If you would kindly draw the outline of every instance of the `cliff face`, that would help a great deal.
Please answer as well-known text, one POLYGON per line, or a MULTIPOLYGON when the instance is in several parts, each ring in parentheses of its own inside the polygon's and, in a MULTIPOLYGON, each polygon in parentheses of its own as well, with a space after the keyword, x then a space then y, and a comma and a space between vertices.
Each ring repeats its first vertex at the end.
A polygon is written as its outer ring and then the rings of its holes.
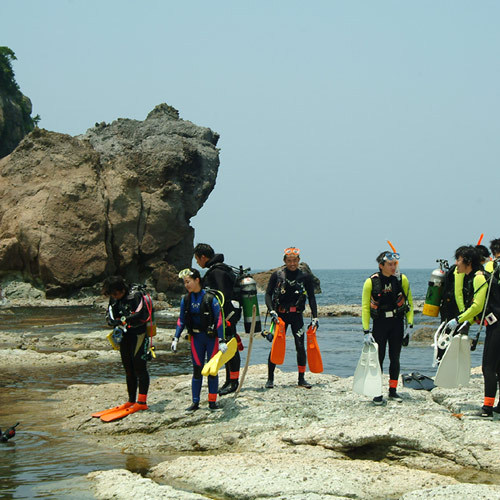
POLYGON ((156 107, 144 121, 120 119, 110 124, 97 124, 84 135, 77 137, 36 129, 25 138, 10 156, 0 161, 0 274, 21 273, 27 280, 42 283, 49 296, 61 296, 83 287, 90 287, 99 284, 105 275, 119 273, 131 281, 149 281, 159 291, 168 291, 177 285, 176 270, 190 265, 193 245, 193 230, 189 222, 206 200, 214 187, 219 164, 216 133, 180 119, 176 110, 164 104, 156 107))
POLYGON ((30 117, 32 110, 32 104, 29 98, 18 92, 15 96, 11 95, 0 88, 0 158, 4 157, 12 152, 26 134, 30 132, 33 128, 33 122, 30 117))
POLYGON ((0 46, 0 158, 4 157, 12 152, 26 134, 33 130, 35 123, 39 120, 39 116, 31 118, 32 105, 30 99, 23 95, 15 79, 12 63, 17 59, 14 53, 9 47, 4 46, 0 46))

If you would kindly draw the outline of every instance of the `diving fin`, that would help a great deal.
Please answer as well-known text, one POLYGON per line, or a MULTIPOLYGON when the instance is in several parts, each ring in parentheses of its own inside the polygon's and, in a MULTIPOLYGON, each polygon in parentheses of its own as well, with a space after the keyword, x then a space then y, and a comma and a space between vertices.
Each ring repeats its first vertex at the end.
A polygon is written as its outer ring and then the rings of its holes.
POLYGON ((431 347, 434 347, 434 351, 433 362, 432 367, 436 367, 442 358, 445 350, 446 346, 439 346, 439 342, 443 342, 446 340, 442 336, 445 330, 446 322, 447 321, 443 321, 439 326, 435 333, 434 338, 434 342, 431 347))
POLYGON ((307 359, 309 366, 310 371, 313 373, 319 373, 323 372, 323 366, 322 359, 317 340, 316 333, 317 327, 313 327, 310 325, 307 331, 307 359))
POLYGON ((275 326, 274 336, 271 349, 270 357, 270 361, 275 364, 279 365, 283 364, 285 358, 286 348, 286 326, 282 318, 278 318, 278 323, 276 328, 275 326))
POLYGON ((114 330, 110 332, 106 337, 114 350, 119 350, 120 348, 119 344, 116 343, 113 337, 114 330))
POLYGON ((135 403, 128 402, 121 405, 108 409, 93 413, 91 416, 95 418, 102 417, 100 416, 104 415, 120 410, 128 408, 134 404, 135 403))
POLYGON ((232 338, 227 344, 227 350, 223 353, 219 351, 205 364, 202 370, 202 375, 205 376, 211 375, 212 376, 217 376, 219 369, 231 359, 233 358, 237 350, 237 342, 236 338, 232 338))
POLYGON ((360 358, 353 377, 353 391, 356 393, 371 397, 380 396, 382 393, 382 374, 378 357, 378 344, 374 343, 368 345, 364 345, 362 351, 360 358))
MULTIPOLYGON (((434 382, 438 387, 442 387, 452 389, 459 386, 464 377, 460 374, 461 370, 460 363, 460 349, 462 341, 460 335, 455 335, 451 340, 449 345, 442 359, 435 377, 434 378, 434 382)), ((470 356, 470 350, 469 352, 469 358, 470 356)), ((470 366, 469 368, 469 374, 470 372, 470 366)))
POLYGON ((468 386, 470 380, 471 364, 471 341, 467 335, 460 335, 459 365, 459 370, 457 378, 459 386, 468 386))
POLYGON ((404 374, 402 375, 403 385, 405 387, 417 390, 426 390, 430 391, 435 387, 433 379, 418 372, 411 372, 413 373, 404 374))
POLYGON ((211 371, 213 366, 216 366, 219 360, 222 355, 222 351, 218 351, 203 367, 201 374, 204 376, 206 376, 210 375, 210 371, 211 371))
POLYGON ((106 422, 110 422, 118 420, 138 411, 147 410, 148 406, 145 404, 134 403, 127 408, 121 409, 105 414, 100 417, 101 421, 106 422))

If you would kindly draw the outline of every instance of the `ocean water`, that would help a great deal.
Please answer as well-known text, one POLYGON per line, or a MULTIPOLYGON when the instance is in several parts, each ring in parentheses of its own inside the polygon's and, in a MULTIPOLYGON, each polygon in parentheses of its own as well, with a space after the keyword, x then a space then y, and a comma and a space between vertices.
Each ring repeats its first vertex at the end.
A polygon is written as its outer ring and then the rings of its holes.
MULTIPOLYGON (((364 281, 376 271, 376 268, 372 269, 348 270, 333 270, 313 269, 313 273, 320 279, 321 285, 322 293, 317 295, 317 300, 319 305, 341 304, 361 304, 361 297, 364 281)), ((413 298, 417 300, 425 298, 427 287, 432 269, 402 269, 401 272, 407 276, 409 280, 413 298)))

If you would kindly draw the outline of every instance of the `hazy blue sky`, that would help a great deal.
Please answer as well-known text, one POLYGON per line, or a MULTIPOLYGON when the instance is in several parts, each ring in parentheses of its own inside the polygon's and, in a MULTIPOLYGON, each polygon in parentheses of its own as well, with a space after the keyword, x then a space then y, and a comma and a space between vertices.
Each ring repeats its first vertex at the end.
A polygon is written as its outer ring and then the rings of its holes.
POLYGON ((500 89, 500 1, 441 1, 242 1, 0 0, 0 45, 7 45, 16 53, 15 74, 22 91, 31 98, 42 128, 77 135, 101 121, 110 122, 120 117, 143 120, 154 106, 165 101, 179 110, 182 118, 218 131, 221 163, 216 188, 192 223, 196 230, 195 242, 207 242, 226 255, 227 262, 265 269, 280 264, 283 248, 292 245, 302 248, 302 258, 314 268, 374 268, 374 257, 392 240, 402 255, 401 268, 433 267, 436 258, 451 258, 457 245, 476 242, 483 231, 486 242, 500 235, 498 220, 500 89))

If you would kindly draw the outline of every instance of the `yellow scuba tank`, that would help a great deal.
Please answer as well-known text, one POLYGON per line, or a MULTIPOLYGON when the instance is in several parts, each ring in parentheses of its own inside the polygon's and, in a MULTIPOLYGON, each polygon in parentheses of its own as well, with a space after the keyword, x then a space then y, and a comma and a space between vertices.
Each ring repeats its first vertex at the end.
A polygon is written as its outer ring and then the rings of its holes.
POLYGON ((422 314, 432 317, 438 317, 444 286, 446 271, 445 269, 448 269, 448 262, 445 260, 436 260, 441 266, 437 269, 433 269, 429 282, 422 314))
POLYGON ((254 304, 256 308, 256 313, 255 332, 259 332, 262 330, 257 295, 257 286, 255 280, 251 277, 247 275, 242 278, 240 282, 241 295, 245 332, 249 333, 251 329, 253 308, 254 304))

